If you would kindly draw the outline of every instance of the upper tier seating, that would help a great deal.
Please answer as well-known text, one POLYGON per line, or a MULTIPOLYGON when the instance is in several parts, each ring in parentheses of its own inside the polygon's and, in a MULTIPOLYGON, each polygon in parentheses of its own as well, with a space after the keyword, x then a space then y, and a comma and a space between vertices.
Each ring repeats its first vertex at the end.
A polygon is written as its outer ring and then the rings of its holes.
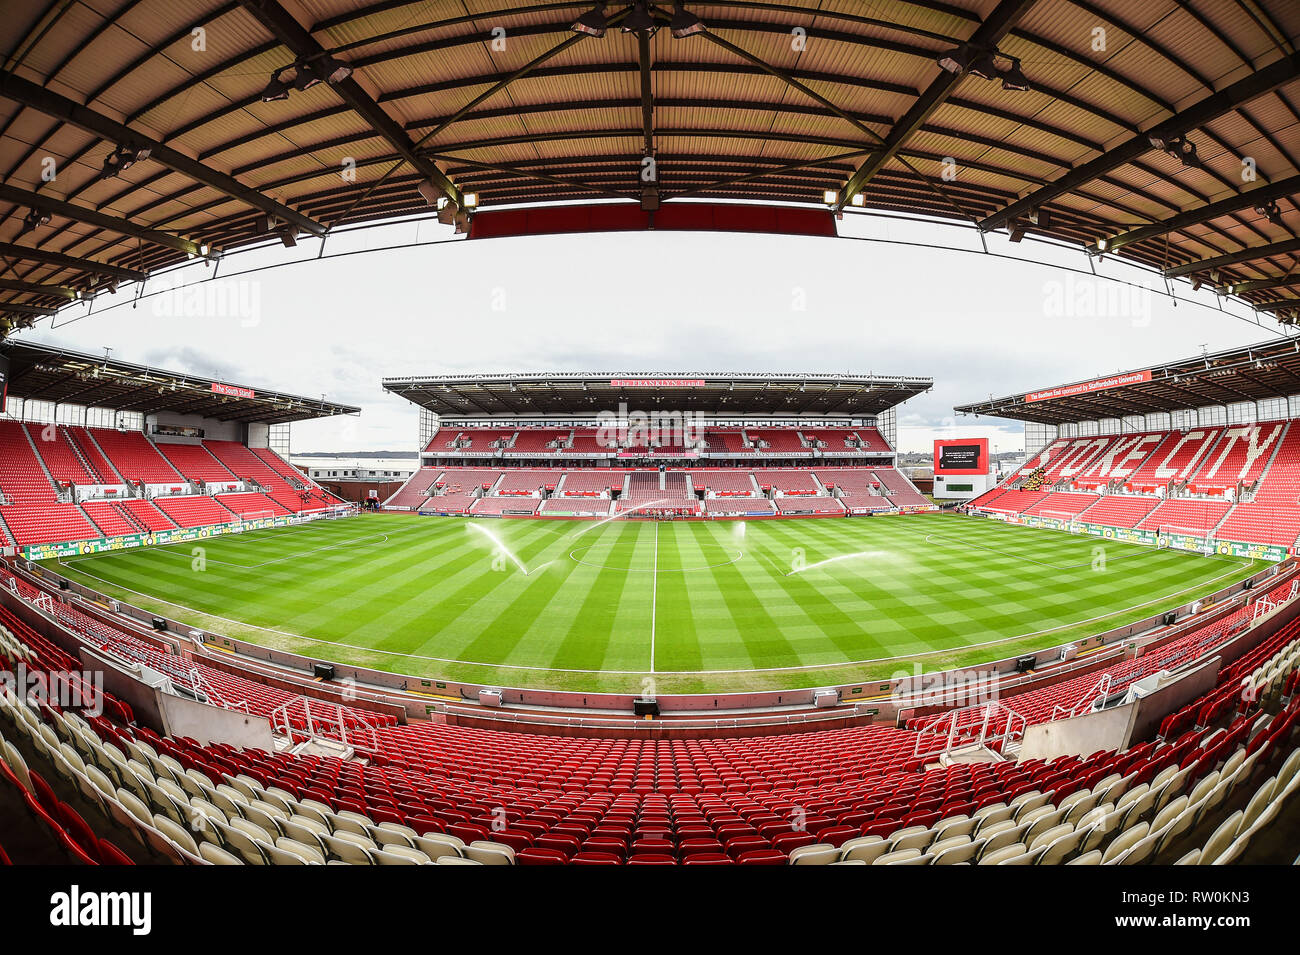
POLYGON ((201 444, 197 445, 159 442, 156 447, 184 477, 197 481, 223 483, 237 480, 238 476, 214 457, 212 453, 201 444))
POLYGON ((195 527, 233 522, 238 519, 237 515, 224 506, 214 498, 204 495, 157 497, 153 502, 169 517, 182 527, 195 527))
POLYGON ((1300 428, 1290 428, 1252 501, 1235 505, 1215 535, 1222 539, 1294 547, 1300 534, 1300 428))
POLYGON ((441 450, 478 455, 498 454, 502 447, 513 438, 516 430, 509 428, 462 429, 450 438, 450 443, 445 449, 431 448, 433 450, 441 450))
POLYGON ((1162 441, 1164 433, 1120 434, 1104 447, 1072 480, 1076 486, 1088 488, 1102 488, 1112 482, 1126 482, 1150 456, 1162 441))
POLYGON ((86 464, 88 471, 98 484, 120 484, 120 479, 86 428, 71 426, 60 426, 68 442, 75 447, 86 464))
POLYGON ((1158 500, 1150 497, 1122 495, 1106 495, 1097 503, 1080 516, 1081 521, 1106 526, 1132 528, 1154 510, 1158 500))
POLYGON ((520 428, 513 444, 505 450, 507 455, 533 455, 541 457, 551 456, 559 453, 555 446, 555 442, 567 442, 571 429, 539 428, 520 428))
POLYGON ((573 438, 572 445, 562 449, 562 454, 567 455, 581 454, 588 455, 607 455, 617 450, 600 434, 600 429, 586 428, 578 428, 573 430, 573 438))
POLYGON ((58 482, 64 482, 81 485, 98 483, 83 464, 77 453, 69 443, 64 428, 28 422, 24 426, 52 477, 58 482))
POLYGON ((1254 425, 1236 425, 1226 428, 1211 452, 1188 480, 1188 488, 1193 491, 1208 491, 1234 488, 1239 482, 1248 486, 1259 478, 1267 466, 1275 450, 1281 442, 1287 426, 1287 422, 1266 422, 1254 425))
POLYGON ((759 453, 770 456, 795 456, 806 457, 812 455, 812 449, 802 443, 797 432, 791 429, 775 429, 745 428, 745 434, 750 440, 759 443, 759 453))
POLYGON ((1222 433, 1222 428, 1197 428, 1168 432, 1148 458, 1128 479, 1129 486, 1136 490, 1154 490, 1170 483, 1184 481, 1201 463, 1214 446, 1222 433))
POLYGON ((711 452, 733 454, 755 454, 753 447, 746 443, 744 434, 741 429, 711 429, 706 430, 704 437, 706 449, 711 452))
POLYGON ((106 455, 120 474, 128 481, 142 481, 147 484, 165 484, 178 483, 181 476, 166 458, 161 455, 153 443, 140 431, 118 431, 107 429, 92 428, 85 429, 106 455))
POLYGON ((774 491, 789 494, 811 495, 826 493, 812 472, 804 470, 790 470, 766 469, 753 471, 754 477, 760 488, 770 488, 774 491))

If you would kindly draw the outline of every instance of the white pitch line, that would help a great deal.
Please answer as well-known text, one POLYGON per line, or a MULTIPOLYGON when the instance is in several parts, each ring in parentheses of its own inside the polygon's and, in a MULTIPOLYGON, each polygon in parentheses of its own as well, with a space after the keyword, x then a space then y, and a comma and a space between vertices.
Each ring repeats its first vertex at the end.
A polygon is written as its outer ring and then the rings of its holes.
POLYGON ((652 578, 652 605, 650 647, 650 672, 655 673, 655 646, 657 599, 657 575, 659 523, 655 522, 655 528, 652 578))

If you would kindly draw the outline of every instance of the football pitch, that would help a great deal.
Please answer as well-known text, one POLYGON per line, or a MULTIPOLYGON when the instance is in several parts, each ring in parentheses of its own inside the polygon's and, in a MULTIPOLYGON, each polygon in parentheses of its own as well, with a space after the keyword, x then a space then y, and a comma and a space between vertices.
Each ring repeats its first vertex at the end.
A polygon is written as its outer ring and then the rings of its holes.
POLYGON ((1046 648, 1139 619, 1215 591, 1265 565, 1250 560, 1165 550, 955 515, 713 522, 482 520, 379 514, 58 561, 56 570, 95 589, 221 634, 324 659, 427 678, 596 691, 640 692, 649 676, 658 692, 698 692, 811 686, 886 678, 900 670, 949 668, 1046 648))

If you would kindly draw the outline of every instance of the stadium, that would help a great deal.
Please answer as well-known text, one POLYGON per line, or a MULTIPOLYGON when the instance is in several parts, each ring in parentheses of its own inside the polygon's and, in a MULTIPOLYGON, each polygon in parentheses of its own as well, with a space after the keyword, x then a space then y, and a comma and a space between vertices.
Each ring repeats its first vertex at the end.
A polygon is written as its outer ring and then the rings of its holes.
MULTIPOLYGON (((1300 303, 1300 164, 1300 9, 1286 2, 987 0, 817 3, 469 3, 107 0, 77 5, 29 0, 0 29, 7 64, 0 71, 0 332, 0 864, 245 871, 279 865, 710 866, 1125 866, 1113 887, 1173 866, 1243 867, 1300 862, 1300 303), (917 260, 915 274, 846 284, 844 327, 804 307, 824 287, 783 275, 834 272, 847 249, 917 260), (400 443, 401 479, 326 482, 320 474, 399 474, 337 462, 400 443), (785 312, 764 327, 745 289, 772 280, 785 312), (1013 296, 1048 276, 1036 314, 1013 296), (377 263, 415 250, 425 257, 396 274, 377 263), (976 261, 960 281, 935 269, 959 256, 976 261), (921 299, 944 302, 950 325, 925 319, 921 299), (1153 298, 1172 320, 1149 337, 1153 298), (464 304, 481 275, 488 306, 464 304)), ((153 891, 193 893, 184 876, 153 891)), ((1028 891, 1063 891, 1053 874, 1028 891)))

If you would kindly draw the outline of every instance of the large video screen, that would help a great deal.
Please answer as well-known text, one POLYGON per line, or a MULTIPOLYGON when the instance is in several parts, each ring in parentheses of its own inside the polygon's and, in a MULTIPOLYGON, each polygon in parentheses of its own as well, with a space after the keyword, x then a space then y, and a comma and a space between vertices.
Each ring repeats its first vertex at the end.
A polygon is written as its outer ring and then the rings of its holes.
POLYGON ((961 440, 935 440, 934 445, 934 474, 939 475, 963 475, 986 474, 989 469, 989 442, 986 437, 961 440))

